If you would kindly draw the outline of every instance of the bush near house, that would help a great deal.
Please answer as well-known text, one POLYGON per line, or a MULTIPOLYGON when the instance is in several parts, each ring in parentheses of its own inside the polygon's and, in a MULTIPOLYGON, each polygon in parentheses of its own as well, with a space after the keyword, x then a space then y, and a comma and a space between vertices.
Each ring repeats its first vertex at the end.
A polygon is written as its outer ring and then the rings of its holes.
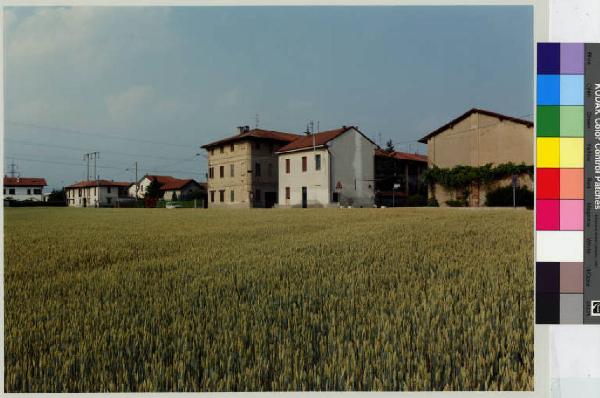
MULTIPOLYGON (((513 207, 513 188, 510 186, 501 187, 487 193, 485 205, 493 207, 513 207)), ((534 196, 533 192, 525 187, 516 187, 515 192, 516 206, 521 207, 533 208, 534 196)))

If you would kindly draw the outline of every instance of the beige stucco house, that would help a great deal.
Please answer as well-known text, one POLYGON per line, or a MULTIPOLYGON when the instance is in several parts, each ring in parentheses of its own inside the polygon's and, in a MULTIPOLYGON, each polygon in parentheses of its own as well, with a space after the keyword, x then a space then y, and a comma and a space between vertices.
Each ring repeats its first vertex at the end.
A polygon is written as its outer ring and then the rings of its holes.
MULTIPOLYGON (((418 141, 427 145, 428 167, 437 166, 441 168, 451 168, 458 165, 481 166, 491 163, 495 165, 511 162, 517 164, 533 165, 533 143, 534 137, 533 122, 485 110, 474 108, 423 137, 418 141)), ((473 189, 469 199, 469 206, 479 206, 485 204, 486 187, 481 187, 473 189)), ((457 199, 456 195, 461 193, 450 192, 439 186, 435 186, 435 196, 441 206, 445 206, 446 200, 457 199)), ((518 184, 532 188, 532 182, 529 176, 521 176, 518 184)), ((511 178, 498 182, 489 187, 491 189, 511 183, 511 178)))
POLYGON ((344 126, 338 129, 317 133, 309 133, 278 150, 279 176, 279 207, 324 207, 337 206, 372 207, 374 203, 374 157, 377 146, 354 126, 344 126))
POLYGON ((208 151, 208 208, 222 207, 237 208, 271 208, 277 203, 278 181, 278 167, 276 151, 301 136, 295 134, 259 129, 249 129, 248 126, 238 127, 238 134, 201 146, 208 151))

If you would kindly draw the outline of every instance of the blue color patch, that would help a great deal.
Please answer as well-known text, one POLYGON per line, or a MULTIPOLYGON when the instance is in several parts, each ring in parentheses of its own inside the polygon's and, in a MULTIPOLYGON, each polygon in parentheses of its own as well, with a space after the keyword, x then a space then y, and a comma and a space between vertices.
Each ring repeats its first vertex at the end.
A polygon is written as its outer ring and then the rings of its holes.
POLYGON ((537 105, 561 105, 561 75, 537 75, 537 105))
POLYGON ((560 105, 584 105, 584 75, 560 75, 560 105))

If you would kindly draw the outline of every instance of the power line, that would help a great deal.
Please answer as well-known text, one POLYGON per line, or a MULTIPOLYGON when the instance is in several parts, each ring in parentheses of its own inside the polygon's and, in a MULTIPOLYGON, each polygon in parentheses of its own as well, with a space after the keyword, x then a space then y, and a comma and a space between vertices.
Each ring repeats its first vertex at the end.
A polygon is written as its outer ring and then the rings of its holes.
POLYGON ((141 139, 137 139, 108 134, 91 133, 69 128, 55 127, 17 121, 6 120, 5 122, 12 125, 19 126, 50 130, 70 134, 89 136, 100 138, 106 138, 134 142, 158 145, 161 145, 177 147, 188 148, 196 145, 187 145, 141 139))
MULTIPOLYGON (((78 151, 87 150, 86 148, 66 146, 62 145, 50 144, 43 144, 27 141, 15 139, 5 138, 6 141, 12 142, 23 145, 45 147, 63 149, 78 151)), ((165 160, 177 160, 177 158, 159 156, 140 154, 134 154, 130 153, 107 150, 103 150, 102 153, 108 153, 118 155, 133 157, 144 157, 165 160)))

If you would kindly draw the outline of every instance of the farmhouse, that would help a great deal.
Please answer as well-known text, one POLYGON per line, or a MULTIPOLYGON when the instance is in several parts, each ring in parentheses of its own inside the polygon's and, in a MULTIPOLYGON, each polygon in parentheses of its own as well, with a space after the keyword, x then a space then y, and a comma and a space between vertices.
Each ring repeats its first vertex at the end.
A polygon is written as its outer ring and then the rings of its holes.
POLYGON ((5 176, 3 182, 3 190, 4 200, 11 200, 22 201, 26 200, 39 201, 43 201, 43 189, 47 184, 45 178, 31 178, 9 177, 5 176))
POLYGON ((128 195, 128 189, 131 183, 127 182, 119 182, 107 180, 92 180, 88 181, 82 181, 72 185, 65 187, 65 191, 67 199, 68 206, 75 207, 118 207, 120 202, 127 202, 131 200, 128 195))
MULTIPOLYGON (((429 167, 451 168, 458 165, 471 166, 483 166, 489 163, 496 165, 511 162, 517 164, 525 163, 527 165, 533 165, 533 122, 485 110, 473 108, 422 138, 418 141, 427 145, 428 163, 429 167)), ((512 183, 510 177, 487 187, 475 187, 468 198, 469 206, 479 206, 485 204, 486 191, 512 183)), ((447 200, 460 199, 462 192, 451 192, 436 184, 429 193, 430 197, 435 197, 440 205, 444 205, 447 200)), ((519 184, 531 188, 532 182, 529 176, 519 176, 519 184)))
POLYGON ((411 196, 420 195, 426 200, 427 188, 422 181, 421 176, 427 168, 427 156, 414 153, 407 153, 395 151, 388 151, 380 149, 376 149, 375 154, 375 201, 378 206, 387 206, 422 205, 425 203, 411 203, 409 199, 411 196))
POLYGON ((208 151, 208 207, 254 208, 259 207, 268 208, 272 207, 277 203, 278 181, 278 167, 276 151, 282 147, 300 137, 296 134, 258 129, 251 129, 247 126, 238 127, 238 134, 224 139, 201 146, 208 151))
POLYGON ((374 203, 374 152, 377 146, 354 126, 343 126, 338 129, 316 133, 308 133, 278 150, 279 176, 279 207, 320 207, 337 206, 372 207, 374 203))
POLYGON ((129 194, 131 197, 144 198, 149 186, 153 180, 157 180, 160 185, 160 189, 162 193, 162 199, 170 201, 173 200, 186 200, 194 197, 206 195, 206 185, 199 183, 193 179, 180 179, 169 176, 155 175, 145 175, 136 184, 132 184, 129 188, 129 194))

